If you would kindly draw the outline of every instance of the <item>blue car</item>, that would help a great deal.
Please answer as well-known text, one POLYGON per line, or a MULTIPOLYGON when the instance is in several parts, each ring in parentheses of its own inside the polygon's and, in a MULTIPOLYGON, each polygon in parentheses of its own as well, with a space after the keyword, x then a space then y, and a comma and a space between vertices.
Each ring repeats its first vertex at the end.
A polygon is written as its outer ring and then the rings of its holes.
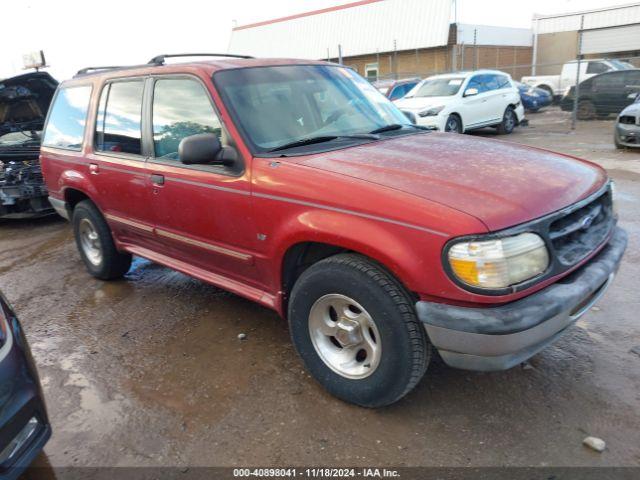
POLYGON ((0 291, 0 480, 15 480, 30 464, 41 451, 51 435, 51 430, 39 380, 33 359, 19 322, 0 291))
POLYGON ((514 82, 516 85, 519 91, 522 103, 525 109, 530 112, 535 112, 542 108, 551 104, 553 100, 552 95, 544 89, 532 87, 518 82, 514 82))

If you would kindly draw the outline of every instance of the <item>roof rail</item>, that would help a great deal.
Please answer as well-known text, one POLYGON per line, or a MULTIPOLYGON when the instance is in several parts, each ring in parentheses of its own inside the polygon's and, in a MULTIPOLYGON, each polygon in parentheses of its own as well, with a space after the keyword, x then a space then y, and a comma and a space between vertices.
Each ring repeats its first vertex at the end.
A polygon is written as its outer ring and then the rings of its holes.
POLYGON ((244 55, 233 54, 215 53, 183 53, 181 54, 167 54, 159 55, 151 59, 148 63, 155 65, 162 65, 165 63, 165 59, 169 58, 182 57, 199 57, 203 56, 210 57, 224 57, 246 59, 250 59, 255 57, 244 55))
POLYGON ((122 70, 134 68, 149 67, 151 64, 138 64, 140 65, 118 66, 106 66, 88 67, 78 70, 75 77, 97 72, 101 71, 118 70, 122 70))

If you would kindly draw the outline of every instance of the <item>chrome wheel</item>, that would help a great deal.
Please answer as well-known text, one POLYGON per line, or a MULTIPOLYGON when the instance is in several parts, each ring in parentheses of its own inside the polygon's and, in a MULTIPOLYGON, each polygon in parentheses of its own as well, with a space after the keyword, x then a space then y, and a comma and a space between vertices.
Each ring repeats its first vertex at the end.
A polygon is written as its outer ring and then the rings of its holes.
POLYGON ((102 249, 97 230, 89 219, 83 218, 80 222, 78 229, 81 247, 85 256, 91 264, 98 266, 101 264, 103 256, 102 249))
POLYGON ((354 300, 341 294, 330 294, 322 297, 313 304, 309 316, 309 331, 312 343, 318 355, 329 368, 341 376, 351 379, 361 379, 370 376, 378 367, 381 357, 381 338, 376 325, 369 313, 359 304, 354 300))

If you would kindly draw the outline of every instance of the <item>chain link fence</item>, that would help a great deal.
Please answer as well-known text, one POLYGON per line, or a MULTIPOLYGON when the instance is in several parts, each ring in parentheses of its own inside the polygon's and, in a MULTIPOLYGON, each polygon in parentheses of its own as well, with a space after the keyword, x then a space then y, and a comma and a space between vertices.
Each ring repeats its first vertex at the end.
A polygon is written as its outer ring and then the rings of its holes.
MULTIPOLYGON (((529 114, 554 111, 555 128, 562 133, 579 127, 580 122, 600 120, 614 122, 619 113, 635 102, 640 92, 640 56, 620 56, 604 58, 578 58, 566 62, 550 63, 517 63, 518 55, 523 56, 515 46, 509 57, 507 48, 484 49, 458 46, 458 51, 454 53, 448 62, 438 65, 437 61, 429 63, 419 57, 425 53, 415 52, 414 69, 409 61, 400 61, 400 53, 380 57, 379 61, 389 61, 389 67, 384 74, 373 77, 356 67, 360 74, 364 74, 374 83, 388 86, 399 80, 414 78, 422 79, 434 75, 486 69, 500 70, 511 75, 514 80, 523 84, 521 96, 529 114)), ((347 59, 344 64, 350 65, 347 59)))

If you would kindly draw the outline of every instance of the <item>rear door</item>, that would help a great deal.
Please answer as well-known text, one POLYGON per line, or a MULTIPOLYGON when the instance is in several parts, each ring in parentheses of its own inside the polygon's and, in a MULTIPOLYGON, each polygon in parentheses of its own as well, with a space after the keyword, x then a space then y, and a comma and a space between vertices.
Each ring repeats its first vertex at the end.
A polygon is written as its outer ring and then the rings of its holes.
POLYGON ((469 89, 474 88, 478 90, 478 94, 470 96, 463 96, 461 112, 464 124, 466 129, 480 127, 487 124, 491 117, 491 105, 489 101, 493 93, 489 89, 486 83, 487 75, 483 74, 472 76, 464 90, 466 93, 469 89))
POLYGON ((255 276, 252 251, 257 241, 250 212, 250 186, 249 175, 241 160, 233 167, 206 165, 183 165, 178 158, 178 147, 182 138, 199 133, 215 133, 226 148, 234 148, 202 79, 186 76, 158 76, 149 80, 150 130, 152 154, 149 163, 149 178, 157 239, 162 245, 162 254, 202 270, 251 283, 255 276))
POLYGON ((150 202, 151 198, 145 161, 148 153, 144 151, 142 139, 142 108, 145 79, 140 77, 109 82, 104 85, 101 91, 95 125, 93 151, 87 156, 92 182, 97 189, 99 206, 120 241, 150 246, 153 240, 153 220, 150 202))

